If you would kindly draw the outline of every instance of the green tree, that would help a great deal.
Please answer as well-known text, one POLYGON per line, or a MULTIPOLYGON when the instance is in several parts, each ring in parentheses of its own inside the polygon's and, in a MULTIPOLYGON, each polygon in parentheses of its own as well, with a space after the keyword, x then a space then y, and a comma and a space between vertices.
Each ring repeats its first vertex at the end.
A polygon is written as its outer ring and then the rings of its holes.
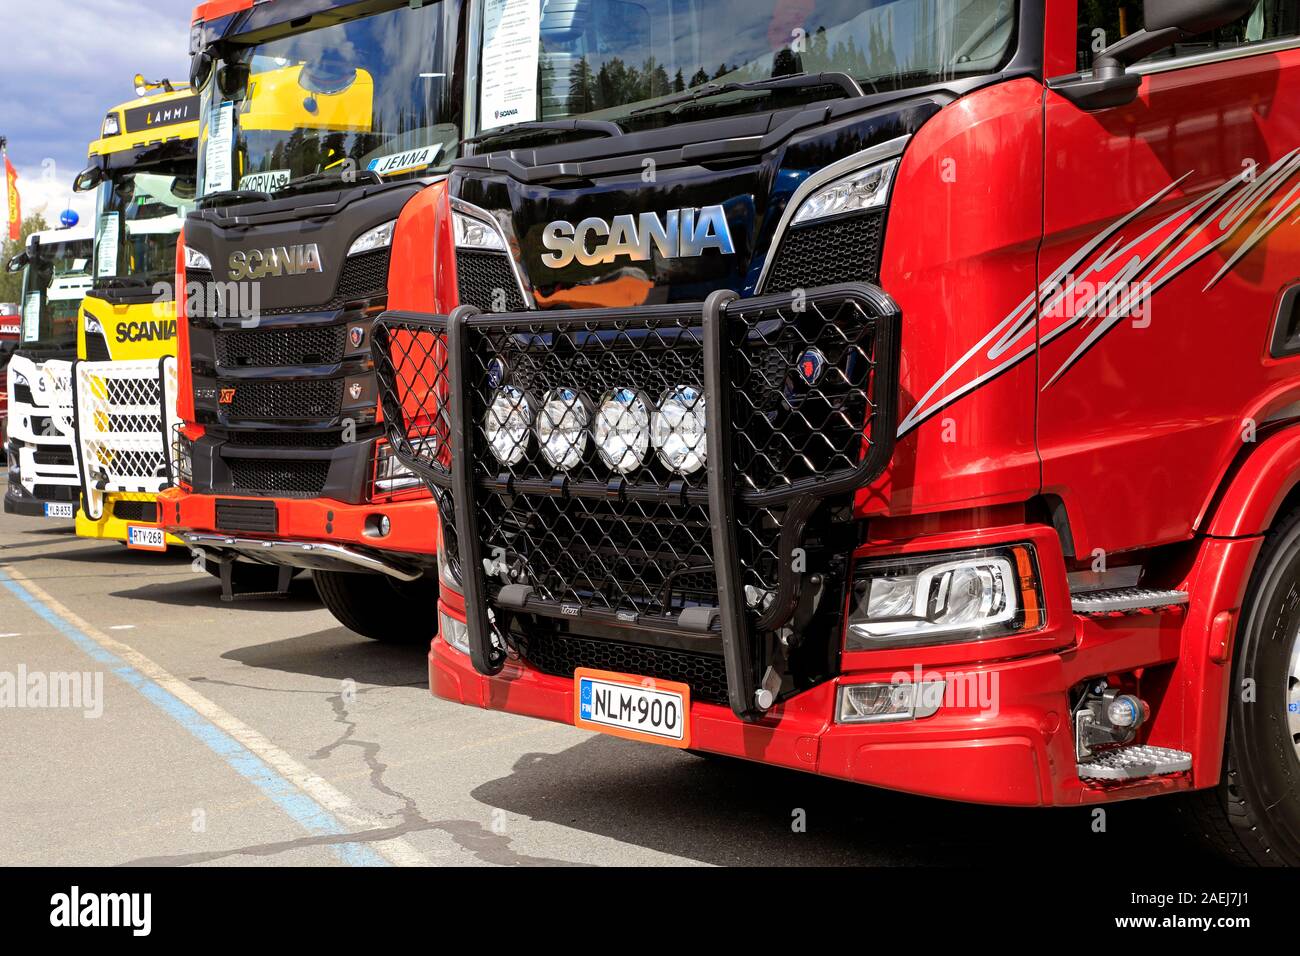
MULTIPOLYGON (((6 238, 0 253, 0 265, 6 266, 10 259, 21 252, 26 246, 27 237, 32 233, 47 230, 49 227, 41 212, 25 217, 21 225, 21 236, 19 241, 15 242, 6 238)), ((0 302, 20 303, 23 273, 10 273, 5 269, 0 269, 0 302)))

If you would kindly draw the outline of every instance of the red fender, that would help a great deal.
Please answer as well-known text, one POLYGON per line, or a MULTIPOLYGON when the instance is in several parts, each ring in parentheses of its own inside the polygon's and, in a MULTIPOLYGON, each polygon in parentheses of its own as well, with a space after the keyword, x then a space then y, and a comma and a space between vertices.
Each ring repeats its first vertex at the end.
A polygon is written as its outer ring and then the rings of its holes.
POLYGON ((1271 527, 1283 502, 1300 483, 1300 424, 1271 435, 1258 444, 1231 478, 1204 532, 1213 537, 1237 538, 1263 534, 1271 527))

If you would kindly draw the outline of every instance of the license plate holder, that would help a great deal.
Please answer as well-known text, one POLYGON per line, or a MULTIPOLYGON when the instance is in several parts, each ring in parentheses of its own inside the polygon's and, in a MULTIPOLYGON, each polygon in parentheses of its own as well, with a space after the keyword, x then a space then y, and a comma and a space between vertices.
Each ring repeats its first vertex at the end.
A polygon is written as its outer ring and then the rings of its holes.
POLYGON ((574 726, 628 739, 684 749, 691 745, 690 687, 683 683, 579 667, 574 674, 574 726))

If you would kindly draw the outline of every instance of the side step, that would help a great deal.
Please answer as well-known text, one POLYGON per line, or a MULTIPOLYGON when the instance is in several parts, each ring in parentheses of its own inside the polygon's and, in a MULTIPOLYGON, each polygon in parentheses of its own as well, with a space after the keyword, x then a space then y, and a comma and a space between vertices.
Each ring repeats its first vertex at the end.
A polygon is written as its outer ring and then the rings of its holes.
POLYGON ((1077 773, 1081 779, 1113 782, 1134 780, 1145 777, 1170 774, 1190 770, 1192 766, 1192 757, 1190 753, 1167 748, 1144 745, 1128 745, 1106 751, 1077 764, 1077 773))
POLYGON ((1179 608, 1188 603, 1189 597, 1186 592, 1171 590, 1161 590, 1139 587, 1126 587, 1075 594, 1071 597, 1073 613, 1091 616, 1108 616, 1149 613, 1179 608))

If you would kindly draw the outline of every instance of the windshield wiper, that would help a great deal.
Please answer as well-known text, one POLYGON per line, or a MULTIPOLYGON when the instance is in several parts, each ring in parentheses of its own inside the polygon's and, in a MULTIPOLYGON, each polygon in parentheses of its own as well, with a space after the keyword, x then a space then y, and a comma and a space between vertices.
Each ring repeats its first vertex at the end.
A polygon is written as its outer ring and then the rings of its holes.
POLYGON ((241 189, 230 189, 209 194, 199 199, 196 204, 196 208, 203 209, 255 201, 266 201, 274 197, 269 193, 255 190, 241 189))
POLYGON ((738 91, 772 91, 786 89, 805 89, 823 87, 835 87, 842 91, 847 99, 864 95, 864 91, 854 78, 842 72, 824 72, 815 74, 802 73, 754 81, 717 83, 711 82, 697 88, 631 111, 630 115, 639 115, 675 106, 674 112, 684 106, 700 100, 738 91))
POLYGON ((384 183, 382 176, 372 170, 365 169, 352 171, 350 181, 344 182, 345 171, 341 170, 310 173, 292 178, 276 189, 276 196, 284 196, 294 193, 341 185, 351 186, 362 185, 375 185, 384 183))
POLYGON ((546 134, 560 134, 570 132, 584 132, 609 136, 620 136, 624 134, 623 128, 613 122, 594 120, 574 119, 570 120, 550 120, 519 122, 482 132, 462 140, 460 145, 480 145, 486 142, 507 139, 517 136, 525 137, 533 133, 546 134))

